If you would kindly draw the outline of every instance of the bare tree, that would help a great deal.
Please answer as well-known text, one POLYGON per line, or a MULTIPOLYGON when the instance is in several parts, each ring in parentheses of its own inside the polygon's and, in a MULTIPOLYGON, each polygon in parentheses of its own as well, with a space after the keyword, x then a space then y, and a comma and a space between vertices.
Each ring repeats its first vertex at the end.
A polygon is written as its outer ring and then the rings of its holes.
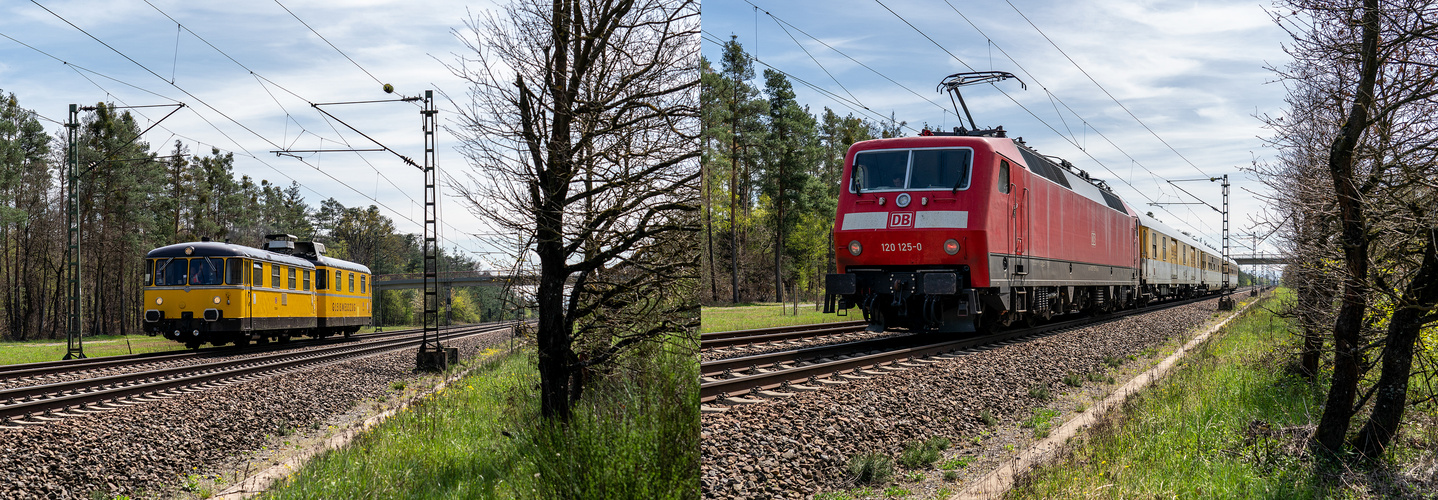
POLYGON ((698 2, 685 0, 520 0, 505 7, 502 13, 471 18, 458 36, 473 54, 458 56, 450 71, 470 82, 469 103, 461 107, 456 132, 471 166, 466 182, 450 181, 477 215, 520 234, 532 234, 539 265, 537 304, 539 310, 538 347, 542 415, 565 420, 584 389, 586 373, 615 360, 624 351, 642 343, 680 338, 692 342, 697 324, 697 255, 692 239, 697 233, 698 178, 698 2))
MULTIPOLYGON (((1295 252, 1290 276, 1299 278, 1299 298, 1312 314, 1299 314, 1300 323, 1312 323, 1337 295, 1339 305, 1333 317, 1334 360, 1332 381, 1312 445, 1320 451, 1335 452, 1342 448, 1352 419, 1372 400, 1374 408, 1359 437, 1360 451, 1368 456, 1380 455, 1401 421, 1417 330, 1431 318, 1435 291, 1430 283, 1438 274, 1430 270, 1431 228, 1438 225, 1433 216, 1433 179, 1438 173, 1438 129, 1431 122, 1438 90, 1433 69, 1438 66, 1438 25, 1432 21, 1438 10, 1430 1, 1416 0, 1381 4, 1376 0, 1334 2, 1300 0, 1281 3, 1276 20, 1294 36, 1288 51, 1295 59, 1280 75, 1289 87, 1289 121, 1271 120, 1281 149, 1280 166, 1270 171, 1269 184, 1278 188, 1276 208, 1294 228, 1285 234, 1295 252), (1383 372, 1378 383, 1364 390, 1362 385, 1371 349, 1380 349, 1383 372), (1382 334, 1373 325, 1390 322, 1382 334)), ((1307 334, 1300 362, 1304 372, 1316 371, 1318 358, 1312 336, 1307 334)))

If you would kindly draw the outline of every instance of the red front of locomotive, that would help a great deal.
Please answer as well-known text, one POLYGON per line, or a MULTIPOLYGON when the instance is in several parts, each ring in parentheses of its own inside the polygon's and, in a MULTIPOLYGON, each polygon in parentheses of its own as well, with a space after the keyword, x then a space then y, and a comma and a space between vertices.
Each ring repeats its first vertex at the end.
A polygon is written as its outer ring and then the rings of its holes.
POLYGON ((945 135, 864 141, 849 148, 834 229, 838 273, 826 276, 826 310, 860 307, 873 330, 895 327, 953 332, 969 332, 1018 320, 1037 320, 1084 310, 1107 310, 1134 301, 1137 281, 1137 223, 1131 210, 1101 184, 1042 157, 1026 146, 1004 137, 945 135))
POLYGON ((991 233, 986 226, 992 212, 1005 210, 992 194, 998 171, 982 167, 995 164, 994 142, 1012 142, 1006 139, 948 136, 927 136, 866 141, 853 145, 846 156, 834 232, 838 273, 829 277, 830 292, 838 297, 840 309, 858 305, 873 324, 895 326, 939 326, 976 311, 973 288, 989 286, 988 262, 991 233))

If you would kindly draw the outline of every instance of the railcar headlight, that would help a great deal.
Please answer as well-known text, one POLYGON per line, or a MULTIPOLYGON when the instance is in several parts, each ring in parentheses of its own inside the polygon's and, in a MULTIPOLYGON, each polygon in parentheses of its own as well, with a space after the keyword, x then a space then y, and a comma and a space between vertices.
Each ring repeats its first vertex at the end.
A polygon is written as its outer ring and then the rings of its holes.
POLYGON ((848 245, 848 249, 852 256, 859 256, 862 252, 862 247, 860 243, 856 240, 852 240, 848 245))
POLYGON ((218 296, 214 296, 212 302, 215 304, 219 304, 220 302, 220 297, 218 296))
POLYGON ((906 207, 910 204, 911 200, 911 196, 907 193, 902 193, 896 197, 895 203, 898 207, 902 208, 906 207))
POLYGON ((162 305, 163 303, 163 298, 159 297, 158 296, 155 300, 156 305, 162 305))
POLYGON ((958 241, 954 239, 949 239, 944 242, 943 248, 945 252, 949 255, 956 255, 960 249, 960 245, 958 241))

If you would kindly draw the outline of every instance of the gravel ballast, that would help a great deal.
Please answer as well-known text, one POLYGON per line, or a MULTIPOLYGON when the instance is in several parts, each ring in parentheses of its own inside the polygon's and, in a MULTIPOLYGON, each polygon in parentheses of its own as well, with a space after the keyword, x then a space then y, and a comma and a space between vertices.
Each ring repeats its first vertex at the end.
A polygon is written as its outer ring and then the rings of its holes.
MULTIPOLYGON (((1026 446, 1033 429, 1014 432, 1015 423, 1031 417, 1036 408, 1058 406, 1038 393, 1058 394, 1068 388, 1062 381, 1065 374, 1102 374, 1111 370, 1103 361, 1135 357, 1172 339, 1189 336, 1215 316, 1215 299, 986 348, 956 356, 933 358, 937 362, 924 366, 754 404, 735 406, 723 413, 705 413, 701 419, 702 488, 705 498, 805 498, 821 492, 853 487, 845 467, 850 457, 862 452, 880 452, 897 458, 908 441, 947 436, 957 447, 945 453, 974 457, 973 462, 959 471, 961 481, 979 476, 1026 446), (979 416, 986 411, 999 422, 994 427, 985 424, 979 416)), ((1093 382, 1084 381, 1084 391, 1102 390, 1093 382)), ((936 491, 934 480, 919 485, 936 491)), ((948 485, 952 490, 962 489, 962 481, 948 485)), ((896 465, 896 475, 912 472, 896 465)))

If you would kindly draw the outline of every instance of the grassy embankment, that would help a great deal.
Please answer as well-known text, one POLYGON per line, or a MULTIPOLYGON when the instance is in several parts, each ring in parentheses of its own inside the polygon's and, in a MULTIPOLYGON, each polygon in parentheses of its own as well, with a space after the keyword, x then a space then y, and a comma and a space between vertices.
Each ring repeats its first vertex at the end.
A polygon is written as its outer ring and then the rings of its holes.
POLYGON ((862 315, 857 308, 849 309, 849 316, 839 316, 835 314, 824 314, 815 309, 814 304, 800 304, 798 316, 794 314, 793 304, 763 303, 759 304, 743 304, 732 306, 704 306, 701 313, 702 332, 717 332, 794 325, 862 320, 862 315))
MULTIPOLYGON (((121 336, 120 335, 84 337, 83 344, 85 355, 91 358, 98 357, 166 351, 181 351, 186 349, 184 345, 158 336, 153 337, 142 335, 121 336)), ((32 340, 17 342, 0 342, 0 365, 4 365, 61 360, 67 351, 67 343, 65 338, 32 340)))
POLYGON ((526 350, 492 362, 392 418, 342 449, 326 452, 265 494, 264 499, 327 498, 691 498, 698 494, 698 366, 692 352, 654 352, 632 354, 627 361, 647 365, 601 382, 591 382, 567 427, 544 421, 539 415, 534 349, 526 350))
MULTIPOLYGON (((1008 496, 1018 498, 1090 497, 1268 498, 1363 497, 1392 493, 1393 484, 1376 484, 1371 478, 1388 475, 1357 473, 1341 464, 1319 464, 1302 450, 1322 410, 1327 374, 1312 384, 1288 372, 1286 366, 1295 353, 1286 320, 1273 314, 1291 296, 1281 289, 1275 298, 1246 313, 1208 343, 1191 353, 1167 378, 1132 399, 1085 434, 1062 459, 1025 476, 1008 496)), ((1362 465, 1372 471, 1393 470, 1438 446, 1438 406, 1430 402, 1406 414, 1407 425, 1388 455, 1378 463, 1362 465)), ((1360 426, 1367 413, 1354 418, 1353 432, 1360 426)))

